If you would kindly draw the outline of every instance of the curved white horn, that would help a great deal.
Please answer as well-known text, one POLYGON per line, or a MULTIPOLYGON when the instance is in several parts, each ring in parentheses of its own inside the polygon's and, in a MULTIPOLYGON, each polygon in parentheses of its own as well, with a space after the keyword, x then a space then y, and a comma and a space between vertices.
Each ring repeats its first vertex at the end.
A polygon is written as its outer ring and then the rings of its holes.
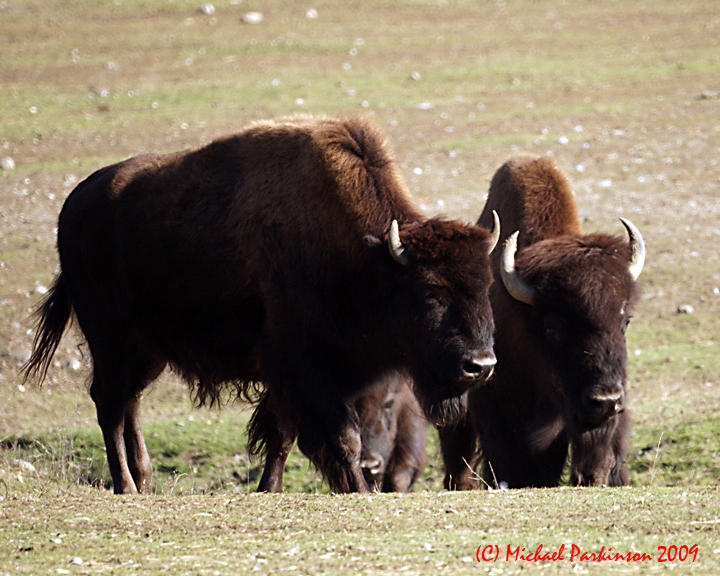
POLYGON ((500 269, 501 277, 504 285, 509 294, 517 300, 532 306, 535 299, 535 290, 520 277, 515 268, 515 255, 517 248, 517 239, 520 231, 517 231, 507 238, 504 244, 500 269))
POLYGON ((626 229, 629 236, 629 243, 631 250, 631 258, 628 268, 630 273, 634 280, 637 280, 644 266, 645 258, 645 245, 641 234, 638 229, 634 226, 630 220, 620 217, 619 219, 626 229))
POLYGON ((493 226, 490 231, 491 235, 491 239, 487 254, 490 255, 496 247, 500 237, 500 220, 497 213, 494 209, 492 212, 493 216, 493 226))
POLYGON ((388 235, 388 244, 390 253, 394 260, 404 266, 408 264, 408 259, 399 237, 399 228, 397 220, 393 219, 388 235))

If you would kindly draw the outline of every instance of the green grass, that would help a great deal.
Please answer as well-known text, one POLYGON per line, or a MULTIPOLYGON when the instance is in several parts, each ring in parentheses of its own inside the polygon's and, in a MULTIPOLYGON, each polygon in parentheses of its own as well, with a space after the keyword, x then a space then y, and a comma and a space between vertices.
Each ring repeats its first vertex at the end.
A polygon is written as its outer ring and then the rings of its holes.
MULTIPOLYGON (((691 403, 683 403, 683 407, 669 415, 666 410, 659 411, 662 416, 662 422, 646 422, 633 439, 633 443, 637 452, 633 456, 635 479, 647 485, 697 486, 702 485, 717 485, 720 474, 720 448, 714 443, 708 440, 717 436, 717 423, 712 412, 697 411, 697 407, 691 403), (698 439, 707 439, 699 443, 698 439)), ((716 402, 713 407, 715 415, 720 407, 720 402, 716 402)))
POLYGON ((521 574, 540 569, 545 573, 652 574, 674 569, 682 573, 713 574, 719 563, 715 527, 719 510, 717 488, 689 492, 659 488, 574 490, 568 489, 443 494, 426 492, 410 495, 330 496, 322 495, 246 495, 195 497, 164 496, 129 498, 107 498, 90 489, 29 489, 15 481, 6 484, 8 497, 2 504, 2 513, 13 521, 0 523, 0 551, 5 569, 17 574, 67 570, 80 574, 125 573, 159 574, 164 573, 217 574, 303 572, 310 566, 313 574, 373 574, 407 572, 411 574, 490 573, 521 574), (608 551, 646 553, 653 559, 641 563, 570 561, 572 544, 587 552, 608 551), (545 551, 556 551, 565 544, 563 560, 535 564, 507 558, 508 547, 524 553, 536 550, 541 543, 545 551), (698 546, 696 561, 659 563, 659 546, 698 546), (477 549, 498 546, 498 562, 476 562, 477 549))

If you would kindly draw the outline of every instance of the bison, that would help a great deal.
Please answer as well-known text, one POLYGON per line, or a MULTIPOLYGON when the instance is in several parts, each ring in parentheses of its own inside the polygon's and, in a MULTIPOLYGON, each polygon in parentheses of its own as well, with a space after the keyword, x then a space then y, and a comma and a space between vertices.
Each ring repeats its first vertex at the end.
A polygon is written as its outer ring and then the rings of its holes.
POLYGON ((115 493, 149 492, 152 469, 142 432, 139 409, 143 390, 169 363, 190 384, 196 402, 214 404, 229 385, 243 397, 279 407, 259 432, 262 445, 281 446, 289 431, 296 432, 300 448, 325 475, 333 491, 367 491, 360 461, 361 435, 348 403, 393 369, 411 374, 421 407, 433 421, 452 420, 460 411, 458 398, 469 388, 485 381, 494 364, 492 315, 488 294, 492 278, 489 257, 500 233, 457 221, 424 217, 412 202, 381 131, 364 118, 298 117, 259 122, 193 150, 163 155, 141 155, 101 169, 80 183, 67 198, 59 216, 57 241, 61 271, 38 311, 38 330, 24 376, 42 380, 69 320, 75 316, 89 346, 93 369, 90 390, 104 439, 115 493))
POLYGON ((490 292, 496 326, 495 347, 498 362, 490 386, 468 392, 468 411, 455 425, 439 430, 446 469, 445 486, 460 489, 476 487, 476 437, 483 459, 482 480, 489 485, 515 487, 558 485, 571 446, 570 480, 574 485, 626 485, 629 481, 625 457, 629 420, 626 409, 626 331, 638 291, 636 281, 644 265, 645 251, 642 236, 632 223, 621 218, 630 239, 604 234, 581 234, 574 195, 568 179, 549 158, 523 155, 509 159, 495 174, 479 224, 488 222, 494 209, 502 217, 505 245, 492 256, 496 281, 490 292))
MULTIPOLYGON (((361 438, 360 464, 364 477, 370 489, 388 492, 409 492, 424 469, 426 462, 425 442, 428 423, 412 391, 408 379, 398 374, 389 374, 360 396, 348 403, 350 411, 357 422, 361 438)), ((289 421, 283 407, 274 403, 268 393, 262 400, 255 411, 249 427, 250 433, 250 452, 255 453, 265 450, 265 465, 257 491, 281 492, 285 464, 293 445, 296 432, 287 425, 289 421), (263 438, 268 435, 261 432, 267 428, 268 421, 275 427, 290 428, 286 441, 282 443, 262 445, 263 438)))
POLYGON ((362 443, 360 464, 369 487, 386 492, 410 492, 426 466, 427 458, 425 447, 428 424, 406 378, 396 375, 388 377, 373 389, 357 399, 353 403, 358 416, 362 443))

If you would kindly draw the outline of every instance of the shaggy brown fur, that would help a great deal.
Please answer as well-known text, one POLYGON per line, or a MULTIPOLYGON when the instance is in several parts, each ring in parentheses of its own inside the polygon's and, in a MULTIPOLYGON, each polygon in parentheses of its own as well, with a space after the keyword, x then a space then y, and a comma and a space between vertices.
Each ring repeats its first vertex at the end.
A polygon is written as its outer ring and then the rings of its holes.
POLYGON ((477 463, 476 434, 484 462, 483 481, 492 486, 502 482, 511 487, 558 485, 570 445, 572 449, 571 478, 575 485, 623 485, 629 483, 625 455, 629 421, 626 411, 605 413, 605 406, 596 399, 618 392, 625 395, 626 369, 626 347, 624 334, 636 296, 636 285, 627 268, 631 255, 627 237, 581 233, 574 196, 567 179, 548 157, 520 156, 507 161, 495 174, 479 225, 490 221, 492 209, 498 212, 503 223, 502 238, 520 230, 515 265, 522 279, 534 288, 537 297, 532 307, 509 296, 500 275, 501 249, 493 254, 493 269, 496 280, 490 292, 496 324, 496 371, 490 386, 469 393, 469 414, 455 425, 440 432, 446 467, 446 486, 464 489, 477 486, 472 472, 477 463))
POLYGON ((258 425, 257 445, 282 445, 297 433, 300 447, 325 474, 336 491, 367 490, 359 463, 360 433, 347 403, 390 370, 409 371, 426 414, 441 420, 457 412, 457 396, 483 378, 479 371, 468 380, 467 362, 492 346, 493 322, 487 293, 491 278, 487 254, 491 236, 484 229, 454 221, 425 220, 412 203, 381 132, 365 120, 295 117, 278 121, 258 122, 241 132, 188 152, 139 156, 99 170, 77 186, 64 204, 58 224, 58 247, 62 271, 42 307, 34 350, 25 374, 43 376, 73 310, 94 358, 90 394, 95 402, 116 493, 150 490, 151 466, 140 426, 139 407, 142 389, 170 362, 193 385, 199 403, 216 401, 228 382, 250 397, 261 380, 260 406, 273 407, 275 418, 258 425), (407 266, 392 259, 385 236, 393 218, 398 220, 407 266))
MULTIPOLYGON (((393 373, 382 378, 365 393, 347 404, 357 422, 361 440, 360 463, 366 482, 371 489, 387 492, 410 492, 425 467, 427 458, 425 448, 428 423, 411 389, 411 383, 407 377, 393 373)), ((291 430, 286 439, 274 437, 280 427, 276 420, 283 420, 283 407, 272 406, 269 395, 255 411, 250 428, 252 448, 256 451, 260 449, 259 443, 265 438, 267 442, 265 464, 258 491, 281 492, 285 464, 293 444, 296 431, 291 430)))

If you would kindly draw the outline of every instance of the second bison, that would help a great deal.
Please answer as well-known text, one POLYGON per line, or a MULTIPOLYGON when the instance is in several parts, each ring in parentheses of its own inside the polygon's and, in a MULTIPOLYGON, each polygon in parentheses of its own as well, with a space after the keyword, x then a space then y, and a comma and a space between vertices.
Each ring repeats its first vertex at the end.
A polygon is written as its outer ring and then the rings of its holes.
POLYGON ((645 249, 640 232, 627 220, 621 219, 629 235, 625 238, 604 234, 582 234, 574 196, 568 179, 548 157, 518 156, 505 163, 492 178, 489 197, 478 224, 488 223, 494 209, 503 221, 504 248, 493 255, 494 284, 490 292, 496 326, 496 353, 498 361, 491 385, 469 393, 469 411, 459 425, 441 429, 441 442, 446 468, 445 486, 462 489, 475 487, 476 434, 483 460, 482 479, 486 484, 514 487, 558 485, 571 446, 571 483, 582 485, 624 485, 629 482, 625 454, 629 421, 626 409, 626 331, 638 292, 636 281, 644 265, 645 249))

